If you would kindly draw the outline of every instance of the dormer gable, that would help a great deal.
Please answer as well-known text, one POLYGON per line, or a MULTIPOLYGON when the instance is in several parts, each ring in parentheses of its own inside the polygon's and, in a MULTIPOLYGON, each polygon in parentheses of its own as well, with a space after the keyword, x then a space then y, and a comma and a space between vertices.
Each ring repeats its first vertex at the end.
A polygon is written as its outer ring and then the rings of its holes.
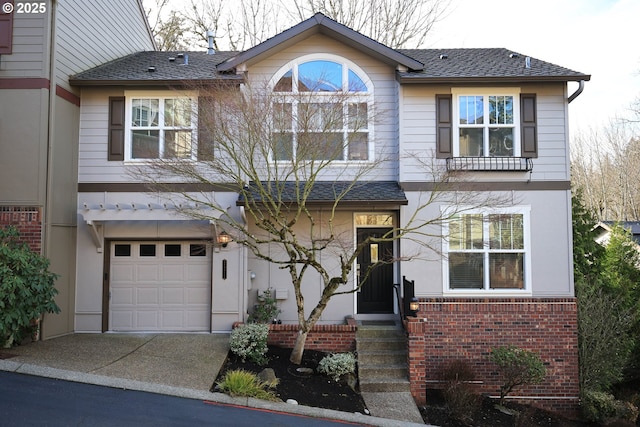
POLYGON ((346 45, 356 49, 398 69, 416 71, 424 69, 424 65, 420 62, 380 43, 333 20, 321 13, 316 13, 314 16, 275 36, 231 58, 217 66, 218 72, 227 72, 244 69, 248 65, 255 63, 281 50, 285 49, 302 41, 315 34, 322 34, 335 39, 346 45))

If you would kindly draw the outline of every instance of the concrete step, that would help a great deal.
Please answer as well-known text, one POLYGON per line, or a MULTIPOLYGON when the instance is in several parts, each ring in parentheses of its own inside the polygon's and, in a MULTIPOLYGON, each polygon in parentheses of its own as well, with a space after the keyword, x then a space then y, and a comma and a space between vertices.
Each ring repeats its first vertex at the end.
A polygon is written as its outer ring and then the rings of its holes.
POLYGON ((358 357, 358 368, 359 384, 361 392, 378 393, 410 392, 410 384, 408 378, 407 355, 407 343, 405 331, 397 325, 376 325, 374 326, 359 326, 356 337, 356 346, 358 357))
POLYGON ((375 338, 396 338, 406 340, 406 334, 403 330, 396 327, 365 327, 359 326, 356 335, 358 339, 375 338))
POLYGON ((407 379, 401 380, 395 379, 371 378, 369 379, 360 379, 359 386, 361 392, 410 392, 410 384, 407 379))
POLYGON ((382 365, 386 364, 390 365, 397 364, 402 364, 407 362, 407 355, 406 350, 364 350, 358 349, 358 361, 360 365, 368 366, 369 365, 382 365))
POLYGON ((406 351, 407 343, 405 338, 397 338, 356 338, 356 347, 358 352, 365 351, 382 351, 386 350, 393 351, 406 351))
POLYGON ((408 377, 408 369, 406 363, 402 364, 372 364, 366 365, 358 364, 358 374, 360 380, 365 379, 377 378, 386 379, 395 379, 406 380, 408 377))

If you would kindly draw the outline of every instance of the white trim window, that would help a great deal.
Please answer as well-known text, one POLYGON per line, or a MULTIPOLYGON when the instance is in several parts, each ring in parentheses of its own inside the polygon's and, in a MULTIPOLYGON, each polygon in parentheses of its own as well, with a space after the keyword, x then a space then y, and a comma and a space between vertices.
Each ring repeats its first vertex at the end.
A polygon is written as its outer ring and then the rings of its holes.
POLYGON ((521 153, 520 134, 520 107, 519 92, 518 88, 508 89, 488 89, 456 89, 452 91, 454 96, 453 109, 454 142, 453 153, 454 157, 520 157, 521 153))
POLYGON ((337 161, 368 161, 373 159, 372 134, 372 113, 373 87, 369 79, 356 65, 345 59, 334 55, 309 55, 291 62, 275 74, 270 84, 273 90, 274 101, 273 108, 273 139, 272 160, 279 161, 306 160, 337 161))
POLYGON ((500 293, 530 293, 530 256, 529 207, 515 207, 496 211, 469 210, 454 216, 444 225, 445 240, 444 244, 445 256, 443 261, 445 293, 475 293, 479 292, 500 293))
POLYGON ((146 93, 126 93, 126 133, 125 144, 126 160, 133 161, 155 159, 196 159, 197 148, 196 144, 197 136, 197 96, 182 96, 172 92, 168 94, 146 93))

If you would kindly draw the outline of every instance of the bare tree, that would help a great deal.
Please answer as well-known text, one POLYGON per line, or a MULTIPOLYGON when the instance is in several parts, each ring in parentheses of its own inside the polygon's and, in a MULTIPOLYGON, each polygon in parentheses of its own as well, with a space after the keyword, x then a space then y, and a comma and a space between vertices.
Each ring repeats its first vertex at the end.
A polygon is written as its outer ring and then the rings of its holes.
POLYGON ((633 124, 620 119, 613 119, 605 128, 597 130, 592 129, 587 133, 579 134, 574 140, 571 159, 572 177, 574 186, 582 189, 586 206, 595 213, 598 219, 602 220, 625 221, 640 220, 640 137, 634 130, 633 124))
POLYGON ((210 30, 216 33, 215 49, 244 50, 258 44, 318 12, 322 12, 329 17, 392 48, 419 47, 424 44, 427 35, 437 21, 444 17, 451 0, 360 0, 346 1, 324 0, 249 0, 233 4, 220 0, 191 0, 180 10, 167 11, 168 0, 145 0, 148 19, 152 24, 152 31, 160 46, 181 46, 205 48, 207 44, 206 32, 210 30), (174 40, 170 45, 163 40, 174 40))
POLYGON ((331 18, 392 48, 418 47, 423 45, 434 24, 444 16, 450 3, 449 0, 357 0, 350 1, 332 0, 292 0, 295 5, 296 19, 302 20, 307 18, 316 12, 321 12, 331 18))

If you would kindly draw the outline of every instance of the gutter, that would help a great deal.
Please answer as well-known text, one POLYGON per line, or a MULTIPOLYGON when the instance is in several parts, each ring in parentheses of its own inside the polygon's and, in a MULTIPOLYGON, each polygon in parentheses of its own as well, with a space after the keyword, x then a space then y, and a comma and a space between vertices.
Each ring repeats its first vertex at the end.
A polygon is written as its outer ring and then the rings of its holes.
POLYGON ((580 80, 578 89, 571 95, 568 98, 568 103, 570 103, 575 99, 582 93, 584 89, 584 85, 585 81, 584 80, 580 80))

